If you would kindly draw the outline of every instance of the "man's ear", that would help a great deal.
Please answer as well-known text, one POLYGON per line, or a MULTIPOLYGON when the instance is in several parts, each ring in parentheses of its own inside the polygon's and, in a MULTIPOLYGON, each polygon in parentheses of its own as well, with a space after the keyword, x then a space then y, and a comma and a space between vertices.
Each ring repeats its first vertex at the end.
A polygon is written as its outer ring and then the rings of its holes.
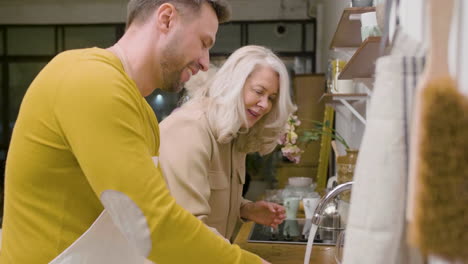
POLYGON ((168 32, 174 25, 178 17, 178 12, 174 6, 172 4, 168 3, 163 3, 156 11, 156 18, 155 16, 157 26, 161 32, 168 32))

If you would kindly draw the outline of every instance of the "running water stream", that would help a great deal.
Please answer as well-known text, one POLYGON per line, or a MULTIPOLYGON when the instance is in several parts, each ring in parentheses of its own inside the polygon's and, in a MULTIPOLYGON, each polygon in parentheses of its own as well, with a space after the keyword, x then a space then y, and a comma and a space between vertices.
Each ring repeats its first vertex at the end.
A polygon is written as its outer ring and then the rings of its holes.
POLYGON ((312 224, 308 238, 308 239, 305 256, 304 259, 304 264, 309 264, 312 250, 315 234, 316 234, 318 227, 316 224, 312 224))

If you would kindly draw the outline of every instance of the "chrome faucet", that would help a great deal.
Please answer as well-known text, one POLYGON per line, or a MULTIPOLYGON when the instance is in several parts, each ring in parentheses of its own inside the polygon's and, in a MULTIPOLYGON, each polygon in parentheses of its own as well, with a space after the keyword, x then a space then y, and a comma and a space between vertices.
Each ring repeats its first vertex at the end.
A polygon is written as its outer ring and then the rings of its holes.
POLYGON ((354 182, 347 182, 337 186, 323 197, 321 199, 314 212, 313 216, 311 220, 312 224, 314 224, 318 226, 320 223, 321 215, 322 215, 326 205, 337 196, 342 193, 342 192, 347 190, 351 190, 353 183, 354 182))

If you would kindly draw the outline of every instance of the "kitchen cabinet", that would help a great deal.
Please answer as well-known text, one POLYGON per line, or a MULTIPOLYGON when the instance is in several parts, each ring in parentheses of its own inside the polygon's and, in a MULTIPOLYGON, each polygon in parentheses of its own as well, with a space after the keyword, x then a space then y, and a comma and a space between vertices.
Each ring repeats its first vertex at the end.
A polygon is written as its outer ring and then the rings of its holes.
MULTIPOLYGON (((296 114, 301 121, 302 119, 301 125, 296 128, 298 132, 309 130, 315 127, 311 120, 321 120, 324 114, 325 106, 325 102, 319 102, 324 93, 326 83, 324 74, 301 74, 293 76, 293 82, 294 100, 298 108, 296 114)), ((278 162, 276 169, 276 178, 278 182, 277 188, 283 188, 287 185, 289 177, 299 176, 310 177, 314 178, 317 173, 319 159, 320 145, 320 141, 315 141, 301 147, 304 152, 301 156, 301 162, 297 164, 282 161, 278 162)))

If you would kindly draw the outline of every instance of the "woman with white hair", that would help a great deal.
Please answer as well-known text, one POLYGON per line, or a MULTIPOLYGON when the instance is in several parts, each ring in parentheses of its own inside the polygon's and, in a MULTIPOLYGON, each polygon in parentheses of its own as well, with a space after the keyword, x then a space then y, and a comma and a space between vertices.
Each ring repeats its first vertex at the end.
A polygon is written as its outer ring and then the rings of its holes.
POLYGON ((270 49, 253 45, 240 48, 231 55, 224 64, 205 84, 191 89, 190 99, 160 123, 161 140, 160 155, 160 165, 171 193, 179 204, 227 239, 231 238, 237 221, 241 218, 276 228, 285 218, 285 207, 264 201, 252 202, 242 198, 242 188, 245 181, 245 154, 257 152, 263 155, 272 152, 277 145, 277 140, 283 131, 289 115, 296 109, 291 100, 289 89, 289 76, 284 64, 270 49))

